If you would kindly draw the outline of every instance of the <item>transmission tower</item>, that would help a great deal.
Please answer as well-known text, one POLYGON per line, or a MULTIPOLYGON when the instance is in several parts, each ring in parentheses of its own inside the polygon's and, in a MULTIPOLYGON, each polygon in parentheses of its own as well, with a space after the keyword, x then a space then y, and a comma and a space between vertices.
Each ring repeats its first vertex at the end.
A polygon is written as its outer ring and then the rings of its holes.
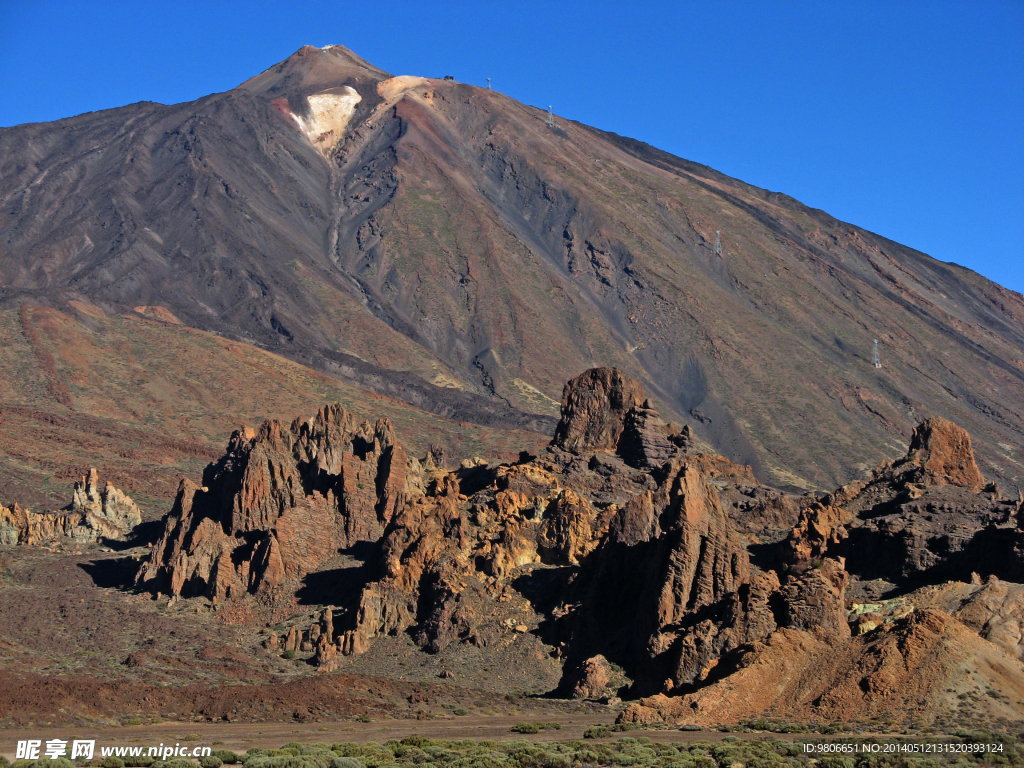
POLYGON ((488 90, 491 90, 491 78, 486 78, 487 82, 487 86, 488 90))
POLYGON ((881 368, 882 366, 879 355, 878 340, 874 338, 873 343, 874 343, 873 350, 873 357, 872 361, 873 367, 877 368, 881 368))
POLYGON ((720 256, 722 255, 722 251, 720 235, 721 234, 719 230, 716 230, 716 237, 713 251, 715 255, 720 256))
POLYGON ((554 127, 555 123, 553 117, 552 107, 550 104, 548 108, 547 125, 549 127, 554 127))

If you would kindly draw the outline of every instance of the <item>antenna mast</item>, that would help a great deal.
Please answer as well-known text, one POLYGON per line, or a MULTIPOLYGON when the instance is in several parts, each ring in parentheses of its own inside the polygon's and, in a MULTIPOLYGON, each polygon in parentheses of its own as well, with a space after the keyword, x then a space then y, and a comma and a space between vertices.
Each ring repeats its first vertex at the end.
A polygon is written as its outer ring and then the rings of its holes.
POLYGON ((872 363, 874 368, 879 369, 882 367, 879 355, 878 346, 878 340, 874 338, 873 356, 872 363))
POLYGON ((488 90, 491 90, 491 78, 486 78, 487 82, 487 86, 488 90))
POLYGON ((546 123, 548 127, 554 127, 555 123, 553 117, 552 107, 553 106, 549 105, 548 110, 547 123, 546 123))
POLYGON ((715 255, 720 256, 722 255, 722 252, 720 236, 720 231, 716 229, 716 237, 713 251, 715 255))

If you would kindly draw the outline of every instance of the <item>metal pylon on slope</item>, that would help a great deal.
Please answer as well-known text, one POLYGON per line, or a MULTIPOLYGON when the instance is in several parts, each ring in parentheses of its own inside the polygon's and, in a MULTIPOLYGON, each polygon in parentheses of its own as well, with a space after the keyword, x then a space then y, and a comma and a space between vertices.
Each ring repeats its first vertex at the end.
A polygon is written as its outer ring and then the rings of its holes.
POLYGON ((880 359, 878 345, 879 343, 877 339, 874 339, 873 354, 872 363, 874 368, 881 368, 882 366, 880 359))
POLYGON ((547 123, 546 123, 548 127, 554 127, 554 121, 553 116, 552 107, 553 106, 549 105, 548 110, 547 123))
POLYGON ((722 255, 722 251, 720 235, 721 234, 719 230, 716 230, 716 237, 713 251, 715 255, 720 256, 722 255))
POLYGON ((487 82, 487 89, 490 90, 491 90, 491 78, 486 78, 487 82))

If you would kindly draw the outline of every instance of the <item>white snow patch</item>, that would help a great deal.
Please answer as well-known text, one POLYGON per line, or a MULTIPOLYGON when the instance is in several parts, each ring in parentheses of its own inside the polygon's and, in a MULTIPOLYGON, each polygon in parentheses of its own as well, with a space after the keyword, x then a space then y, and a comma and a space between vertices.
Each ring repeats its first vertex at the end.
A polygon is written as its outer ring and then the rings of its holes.
POLYGON ((345 86, 345 93, 325 93, 312 95, 307 98, 310 114, 305 118, 297 114, 291 114, 298 125, 315 147, 325 154, 338 144, 344 135, 344 130, 353 115, 356 106, 361 100, 361 96, 350 86, 345 86))

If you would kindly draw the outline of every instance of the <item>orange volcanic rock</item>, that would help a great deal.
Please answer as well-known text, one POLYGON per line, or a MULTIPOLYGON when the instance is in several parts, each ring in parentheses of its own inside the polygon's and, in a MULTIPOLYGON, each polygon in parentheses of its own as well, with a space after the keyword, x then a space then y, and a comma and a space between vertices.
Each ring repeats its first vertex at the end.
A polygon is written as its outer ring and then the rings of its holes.
POLYGON ((827 558, 816 567, 790 577, 781 590, 781 595, 785 598, 783 611, 785 615, 784 625, 809 631, 823 639, 833 641, 850 637, 850 629, 847 623, 845 607, 845 591, 850 577, 843 568, 843 561, 827 558))
POLYGON ((986 483, 975 461, 970 434, 952 422, 939 417, 932 417, 915 427, 907 458, 918 464, 923 471, 923 482, 929 485, 949 484, 978 490, 986 483))
POLYGON ((633 408, 641 405, 644 400, 643 389, 639 383, 616 368, 595 368, 587 371, 566 383, 563 389, 561 418, 556 428, 552 444, 568 451, 606 450, 615 449, 623 432, 627 415, 633 408))
MULTIPOLYGON (((599 652, 642 669, 643 686, 659 688, 690 684, 705 677, 721 655, 776 628, 766 601, 779 582, 773 575, 752 574, 748 554, 699 463, 688 457, 673 459, 666 476, 654 491, 647 490, 627 502, 610 522, 608 534, 594 554, 582 593, 571 598, 581 604, 573 617, 575 650, 586 659, 599 652)), ((581 671, 570 664, 564 685, 570 686, 581 671)))
POLYGON ((240 593, 272 590, 289 580, 301 577, 338 552, 362 541, 376 541, 407 496, 421 492, 418 462, 409 459, 397 443, 389 421, 357 424, 340 404, 323 408, 309 421, 296 420, 286 429, 279 421, 266 421, 255 434, 250 430, 233 433, 225 457, 205 470, 203 488, 184 479, 162 536, 137 577, 137 583, 177 594, 203 594, 217 600, 240 593))
POLYGON ((943 611, 925 610, 904 617, 888 630, 878 630, 853 639, 838 647, 802 630, 783 628, 764 641, 743 650, 731 674, 697 691, 676 697, 657 695, 632 703, 619 717, 619 722, 682 722, 717 725, 765 715, 788 720, 852 720, 880 715, 930 720, 955 706, 957 691, 1003 690, 1001 698, 986 703, 992 715, 1017 719, 1024 703, 1024 665, 1004 653, 943 611))
POLYGON ((541 526, 538 535, 538 550, 543 560, 545 557, 555 562, 567 562, 576 565, 597 546, 599 531, 593 530, 597 513, 586 500, 570 489, 565 489, 547 508, 544 522, 541 526))
POLYGON ((1019 555, 1018 503, 997 499, 995 490, 949 482, 964 479, 963 441, 953 425, 923 424, 907 458, 880 466, 869 481, 850 483, 825 496, 796 498, 758 484, 750 468, 695 451, 690 438, 662 423, 637 382, 612 368, 588 371, 566 386, 559 435, 543 454, 496 466, 474 458, 449 471, 438 457, 419 463, 402 453, 387 422, 357 425, 339 405, 286 428, 276 421, 233 436, 226 456, 206 470, 203 487, 184 481, 162 537, 138 578, 176 595, 202 594, 218 600, 278 590, 319 567, 318 579, 330 578, 333 554, 360 541, 375 543, 352 599, 264 640, 265 649, 310 652, 319 671, 335 671, 385 637, 409 636, 427 653, 458 654, 463 644, 477 657, 539 642, 538 658, 560 659, 562 696, 602 699, 628 684, 631 696, 645 696, 622 713, 626 722, 718 722, 787 711, 801 718, 846 716, 859 710, 888 713, 946 695, 956 676, 973 674, 957 642, 985 661, 986 679, 999 686, 1020 667, 1021 601, 1019 585, 1002 588, 998 579, 883 599, 864 599, 864 583, 874 574, 917 580, 952 565, 987 563, 1012 571, 1019 555), (946 687, 940 689, 925 678, 934 672, 946 687), (757 531, 776 531, 774 539, 754 538, 757 531))
POLYGON ((605 657, 598 655, 584 661, 579 671, 579 676, 572 689, 570 696, 575 699, 593 699, 601 697, 611 682, 612 676, 612 668, 605 657))

